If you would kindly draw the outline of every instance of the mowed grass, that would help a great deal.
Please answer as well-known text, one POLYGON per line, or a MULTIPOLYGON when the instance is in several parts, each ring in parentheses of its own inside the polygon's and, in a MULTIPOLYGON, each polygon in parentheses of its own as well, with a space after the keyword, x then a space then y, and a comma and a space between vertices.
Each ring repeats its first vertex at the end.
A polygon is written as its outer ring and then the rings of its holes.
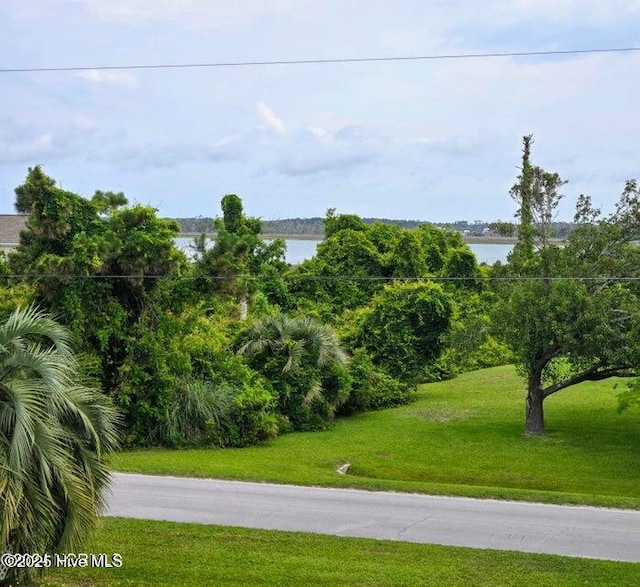
POLYGON ((546 437, 530 438, 523 435, 524 409, 524 385, 511 366, 466 373, 454 380, 422 386, 417 401, 407 406, 342 419, 328 432, 286 434, 262 446, 242 449, 210 450, 151 450, 124 452, 114 456, 112 464, 116 470, 145 473, 265 481, 308 485, 339 486, 564 503, 640 508, 640 409, 617 414, 614 381, 581 384, 550 397, 545 402, 547 433, 546 437), (334 468, 343 463, 352 463, 346 475, 337 474, 334 468))
POLYGON ((270 585, 293 586, 301 585, 328 586, 342 585, 363 586, 403 585, 546 586, 552 585, 573 586, 583 585, 616 586, 640 584, 640 565, 554 556, 448 547, 362 539, 330 537, 308 534, 121 519, 104 519, 101 529, 87 547, 87 552, 123 555, 122 568, 100 569, 55 569, 45 576, 43 585, 61 587, 174 585, 182 587, 212 585, 270 585))

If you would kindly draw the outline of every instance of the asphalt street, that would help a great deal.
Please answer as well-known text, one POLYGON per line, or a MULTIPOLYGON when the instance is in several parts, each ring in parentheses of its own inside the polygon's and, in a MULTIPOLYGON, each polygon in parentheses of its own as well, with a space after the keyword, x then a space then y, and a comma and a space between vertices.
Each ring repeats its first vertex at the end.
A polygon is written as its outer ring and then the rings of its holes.
POLYGON ((640 562, 640 511, 619 510, 588 507, 564 506, 386 492, 376 492, 202 479, 152 476, 133 474, 114 474, 113 492, 106 515, 135 518, 308 532, 335 535, 563 555, 623 561, 640 562))

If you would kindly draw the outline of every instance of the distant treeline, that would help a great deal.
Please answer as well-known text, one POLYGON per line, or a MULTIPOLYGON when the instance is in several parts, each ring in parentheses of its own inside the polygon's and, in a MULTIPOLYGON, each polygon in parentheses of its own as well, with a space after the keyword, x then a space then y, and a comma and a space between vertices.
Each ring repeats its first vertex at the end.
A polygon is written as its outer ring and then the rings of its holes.
MULTIPOLYGON (((312 217, 310 218, 292 218, 276 220, 262 220, 262 235, 305 236, 324 236, 324 217, 312 217)), ((485 221, 461 221, 447 223, 429 223, 438 227, 460 232, 470 236, 481 236, 492 235, 511 236, 515 235, 516 226, 511 223, 500 221, 493 222, 485 221)), ((215 233, 213 218, 203 217, 193 218, 173 218, 179 224, 181 233, 215 233)), ((421 220, 404 220, 381 218, 362 218, 367 225, 376 222, 393 225, 403 228, 411 229, 428 222, 421 220)), ((574 223, 564 222, 553 222, 550 236, 554 238, 566 238, 574 227, 574 223)))

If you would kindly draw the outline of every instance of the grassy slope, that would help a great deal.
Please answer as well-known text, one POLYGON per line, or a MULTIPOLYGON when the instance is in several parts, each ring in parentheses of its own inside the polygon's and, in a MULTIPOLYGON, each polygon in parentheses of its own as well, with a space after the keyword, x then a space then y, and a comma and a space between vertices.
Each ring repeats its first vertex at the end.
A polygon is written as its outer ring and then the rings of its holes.
POLYGON ((404 407, 340 420, 331 431, 285 435, 264 446, 237 450, 147 451, 126 452, 115 456, 112 466, 120 471, 257 480, 301 484, 328 485, 493 497, 640 508, 640 410, 617 415, 613 382, 586 383, 553 396, 546 401, 547 437, 526 439, 523 435, 523 386, 511 367, 502 367, 466 374, 452 381, 423 386, 415 403, 404 407), (344 462, 353 463, 347 476, 334 473, 334 466, 344 462))
POLYGON ((564 586, 583 585, 615 586, 640 584, 640 565, 519 553, 477 550, 360 539, 327 537, 316 535, 132 520, 106 519, 99 533, 88 547, 89 552, 121 553, 124 565, 119 569, 54 570, 46 578, 46 585, 76 587, 130 585, 174 585, 183 587, 210 585, 363 585, 472 585, 477 586, 516 585, 560 585, 564 586))

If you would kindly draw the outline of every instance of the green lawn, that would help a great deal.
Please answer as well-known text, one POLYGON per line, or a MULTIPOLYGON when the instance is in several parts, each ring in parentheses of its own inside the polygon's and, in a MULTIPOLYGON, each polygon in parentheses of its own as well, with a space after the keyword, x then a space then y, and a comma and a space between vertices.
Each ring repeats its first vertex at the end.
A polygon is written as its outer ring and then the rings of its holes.
POLYGON ((329 537, 307 534, 120 519, 104 519, 101 530, 87 546, 87 553, 120 553, 123 559, 122 568, 55 570, 46 576, 43 585, 60 587, 176 585, 180 587, 218 585, 334 586, 338 585, 367 586, 402 585, 544 586, 559 585, 565 587, 582 585, 617 586, 640 584, 640 565, 532 554, 479 550, 361 539, 329 537))
POLYGON ((631 410, 619 416, 616 412, 614 382, 587 383, 561 392, 546 400, 547 437, 526 439, 523 434, 524 406, 523 384, 512 367, 501 367, 465 374, 454 380, 422 386, 415 403, 401 408, 365 414, 340 420, 333 429, 325 432, 287 434, 261 447, 227 450, 193 450, 185 451, 151 450, 120 453, 113 458, 113 467, 120 471, 266 481, 300 484, 398 490, 419 492, 640 508, 640 410, 631 410), (339 475, 333 468, 345 462, 352 463, 347 475, 339 475))

